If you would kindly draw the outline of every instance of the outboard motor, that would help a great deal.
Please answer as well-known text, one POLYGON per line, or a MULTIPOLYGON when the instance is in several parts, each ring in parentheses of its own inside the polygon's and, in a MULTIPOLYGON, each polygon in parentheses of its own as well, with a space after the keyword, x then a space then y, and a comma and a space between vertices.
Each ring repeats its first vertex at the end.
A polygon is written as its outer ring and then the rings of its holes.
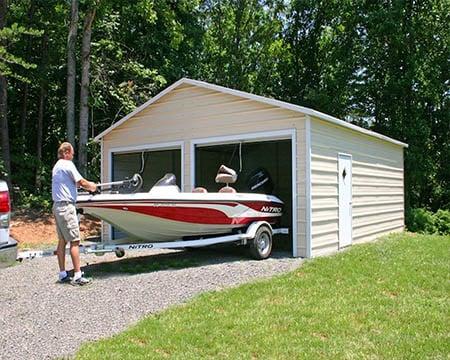
POLYGON ((248 175, 247 182, 248 191, 253 192, 267 194, 271 194, 273 190, 274 185, 269 173, 265 168, 258 168, 248 175))

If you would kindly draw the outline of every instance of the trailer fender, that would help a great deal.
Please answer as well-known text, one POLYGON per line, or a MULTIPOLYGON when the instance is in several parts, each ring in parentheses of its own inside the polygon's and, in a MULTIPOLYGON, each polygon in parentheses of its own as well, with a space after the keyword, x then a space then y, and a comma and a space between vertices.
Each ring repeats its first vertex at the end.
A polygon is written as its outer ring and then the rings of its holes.
POLYGON ((256 235, 256 233, 261 226, 265 226, 269 228, 272 233, 273 231, 272 227, 268 222, 264 221, 256 221, 258 222, 253 222, 248 228, 246 233, 250 239, 253 239, 256 235))

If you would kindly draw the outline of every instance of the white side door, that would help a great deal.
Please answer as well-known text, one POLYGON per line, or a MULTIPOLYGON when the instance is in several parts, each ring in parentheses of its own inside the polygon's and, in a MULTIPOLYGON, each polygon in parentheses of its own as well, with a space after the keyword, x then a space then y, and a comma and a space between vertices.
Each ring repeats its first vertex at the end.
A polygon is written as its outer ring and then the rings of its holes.
POLYGON ((352 241, 352 156, 347 154, 340 154, 338 156, 338 165, 339 187, 339 248, 342 248, 351 245, 352 241))

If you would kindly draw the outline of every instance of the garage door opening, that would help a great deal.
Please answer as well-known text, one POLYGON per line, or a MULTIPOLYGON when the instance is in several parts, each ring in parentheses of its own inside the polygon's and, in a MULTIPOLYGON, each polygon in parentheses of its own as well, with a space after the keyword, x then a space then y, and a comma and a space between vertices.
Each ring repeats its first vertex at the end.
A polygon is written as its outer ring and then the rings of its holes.
MULTIPOLYGON (((181 149, 152 150, 147 150, 128 152, 118 152, 112 153, 112 181, 118 181, 130 178, 136 173, 140 173, 143 179, 143 185, 140 191, 144 192, 148 192, 155 183, 167 173, 171 173, 175 174, 177 181, 177 185, 182 189, 181 154, 181 149)), ((112 227, 112 239, 118 239, 127 235, 112 227)))
POLYGON ((223 164, 235 170, 238 175, 238 181, 231 185, 239 192, 251 192, 249 185, 249 178, 258 169, 265 169, 269 174, 273 185, 265 188, 272 188, 271 194, 277 196, 284 202, 285 206, 280 225, 290 229, 290 235, 278 236, 274 242, 274 249, 292 251, 292 179, 291 139, 282 140, 236 143, 206 146, 196 144, 195 151, 195 185, 204 187, 211 192, 220 190, 218 189, 224 185, 215 183, 215 178, 220 165, 223 164))

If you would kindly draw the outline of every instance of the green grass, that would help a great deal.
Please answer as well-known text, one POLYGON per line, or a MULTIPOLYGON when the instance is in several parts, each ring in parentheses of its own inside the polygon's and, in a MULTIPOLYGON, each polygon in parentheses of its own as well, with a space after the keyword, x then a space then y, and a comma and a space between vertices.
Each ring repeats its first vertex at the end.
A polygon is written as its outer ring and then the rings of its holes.
POLYGON ((363 358, 378 359, 448 359, 450 355, 450 301, 450 237, 407 234, 391 235, 374 243, 354 247, 347 251, 331 257, 315 259, 307 262, 294 272, 272 279, 249 284, 225 291, 208 293, 198 297, 186 305, 172 308, 162 313, 148 317, 125 332, 108 339, 84 345, 77 354, 76 359, 197 359, 201 358, 238 359, 359 359, 363 358))

